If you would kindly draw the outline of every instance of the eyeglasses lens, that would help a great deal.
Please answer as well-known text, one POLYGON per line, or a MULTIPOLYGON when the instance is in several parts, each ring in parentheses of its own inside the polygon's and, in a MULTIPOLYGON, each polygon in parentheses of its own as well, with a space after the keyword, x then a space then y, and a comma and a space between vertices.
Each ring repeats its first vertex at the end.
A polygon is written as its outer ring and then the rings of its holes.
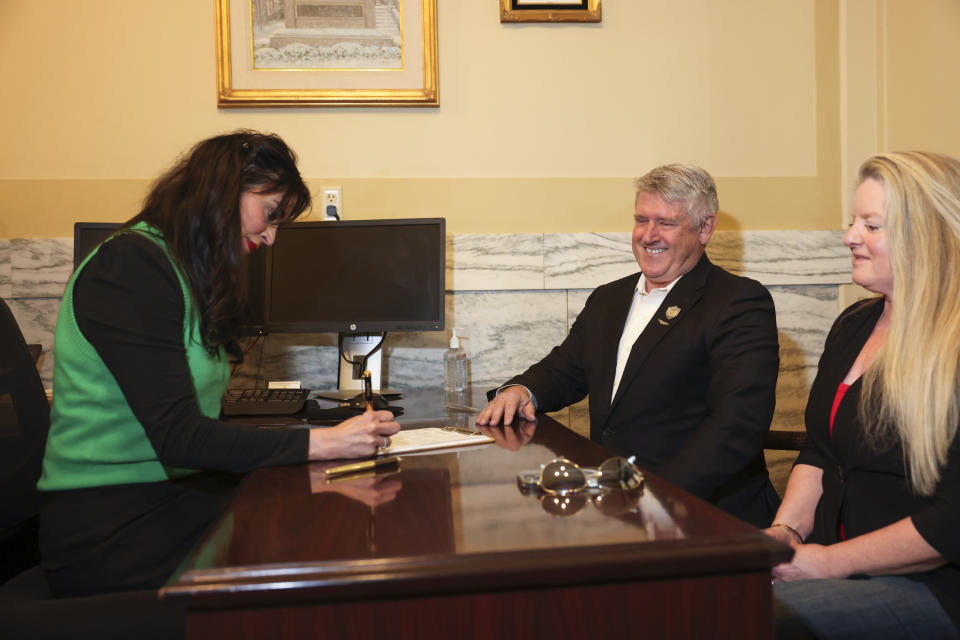
POLYGON ((579 512, 585 505, 587 501, 586 495, 573 493, 568 495, 555 495, 545 494, 540 499, 543 510, 555 516, 571 516, 579 512))
POLYGON ((564 458, 560 458, 548 463, 542 470, 540 476, 540 487, 548 493, 561 495, 581 490, 587 485, 586 476, 576 464, 564 458))
POLYGON ((616 457, 605 460, 598 469, 600 475, 599 482, 602 486, 614 486, 628 490, 635 489, 642 485, 643 481, 643 476, 639 469, 628 460, 622 457, 616 457))
POLYGON ((603 493, 593 496, 592 500, 594 505, 603 513, 607 515, 615 516, 627 513, 632 511, 638 507, 642 491, 616 489, 612 489, 603 493))

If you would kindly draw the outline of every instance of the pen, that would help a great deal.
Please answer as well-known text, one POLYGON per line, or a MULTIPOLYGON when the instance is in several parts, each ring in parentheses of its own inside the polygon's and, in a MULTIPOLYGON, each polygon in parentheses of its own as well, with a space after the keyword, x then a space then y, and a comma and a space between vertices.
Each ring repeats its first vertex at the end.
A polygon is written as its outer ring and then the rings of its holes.
POLYGON ((445 408, 452 410, 461 412, 472 413, 479 413, 479 409, 470 406, 457 404, 447 403, 445 408))
POLYGON ((364 371, 362 375, 364 387, 365 411, 374 411, 373 399, 372 382, 370 371, 364 371))
POLYGON ((398 456, 391 456, 377 459, 330 468, 325 470, 326 478, 330 478, 344 475, 382 469, 390 467, 397 467, 402 459, 398 456))

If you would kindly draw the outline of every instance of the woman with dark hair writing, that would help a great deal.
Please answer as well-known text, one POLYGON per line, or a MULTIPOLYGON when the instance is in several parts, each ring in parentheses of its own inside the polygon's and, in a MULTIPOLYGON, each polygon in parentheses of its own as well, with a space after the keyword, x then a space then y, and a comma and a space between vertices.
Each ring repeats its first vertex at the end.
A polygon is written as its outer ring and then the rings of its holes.
POLYGON ((54 394, 50 429, 39 487, 44 493, 40 535, 42 562, 56 595, 83 595, 107 591, 157 587, 165 581, 219 510, 234 480, 221 472, 240 473, 257 467, 371 455, 399 429, 389 411, 368 412, 326 430, 258 430, 219 421, 220 399, 228 383, 230 359, 241 359, 238 330, 245 299, 246 255, 273 242, 277 226, 292 221, 310 206, 310 195, 297 170, 295 155, 278 136, 241 131, 201 141, 156 182, 141 211, 86 258, 69 281, 61 305, 55 337, 54 394))

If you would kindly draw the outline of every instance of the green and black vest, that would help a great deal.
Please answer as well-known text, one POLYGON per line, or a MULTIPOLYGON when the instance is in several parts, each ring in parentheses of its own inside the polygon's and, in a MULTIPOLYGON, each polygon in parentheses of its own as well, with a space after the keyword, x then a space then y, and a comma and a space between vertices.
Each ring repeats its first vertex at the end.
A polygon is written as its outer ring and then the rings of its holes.
MULTIPOLYGON (((161 463, 142 426, 133 414, 112 374, 77 326, 73 304, 73 289, 77 276, 99 247, 87 257, 69 280, 60 307, 55 335, 54 355, 53 401, 50 430, 43 461, 43 470, 37 488, 47 491, 120 484, 164 481, 197 471, 166 466, 161 463)), ((223 348, 213 356, 204 349, 200 335, 200 319, 195 310, 185 276, 170 253, 160 232, 142 221, 125 232, 143 235, 164 249, 179 280, 184 300, 183 341, 197 403, 202 414, 215 419, 220 413, 221 399, 229 380, 229 364, 223 348)))

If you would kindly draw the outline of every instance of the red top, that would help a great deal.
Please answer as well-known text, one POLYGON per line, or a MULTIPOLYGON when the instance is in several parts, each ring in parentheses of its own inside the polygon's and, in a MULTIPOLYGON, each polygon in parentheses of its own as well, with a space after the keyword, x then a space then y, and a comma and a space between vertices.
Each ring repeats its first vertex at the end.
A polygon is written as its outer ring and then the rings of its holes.
POLYGON ((829 426, 829 433, 832 440, 832 436, 835 416, 839 406, 846 392, 850 387, 850 385, 845 383, 839 383, 833 402, 831 410, 829 426))
MULTIPOLYGON (((832 440, 832 436, 835 416, 839 406, 846 392, 850 387, 850 385, 845 383, 839 383, 832 405, 829 426, 829 433, 832 440)), ((845 540, 846 539, 842 522, 840 524, 840 539, 845 540)))

